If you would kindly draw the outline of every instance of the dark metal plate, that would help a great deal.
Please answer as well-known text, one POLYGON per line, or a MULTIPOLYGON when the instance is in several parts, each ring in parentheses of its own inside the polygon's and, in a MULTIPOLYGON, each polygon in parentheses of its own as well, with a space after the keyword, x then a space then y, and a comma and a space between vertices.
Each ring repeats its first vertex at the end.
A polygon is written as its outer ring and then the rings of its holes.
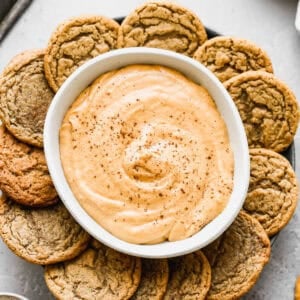
POLYGON ((19 18, 24 12, 31 3, 34 0, 0 0, 0 43, 2 41, 19 18))
POLYGON ((0 23, 6 15, 13 6, 17 0, 0 0, 0 23))

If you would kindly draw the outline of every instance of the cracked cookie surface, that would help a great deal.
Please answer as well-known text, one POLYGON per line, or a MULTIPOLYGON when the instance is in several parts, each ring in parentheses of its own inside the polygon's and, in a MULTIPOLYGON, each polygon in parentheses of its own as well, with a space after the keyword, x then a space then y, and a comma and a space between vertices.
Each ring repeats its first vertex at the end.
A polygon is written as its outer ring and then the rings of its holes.
POLYGON ((44 123, 47 111, 54 94, 48 84, 44 74, 44 50, 30 50, 22 53, 13 58, 0 76, 0 117, 10 132, 20 140, 35 146, 43 147, 43 133, 44 123))
POLYGON ((88 16, 75 17, 66 21, 60 25, 58 27, 51 36, 45 55, 45 74, 48 81, 53 90, 57 91, 64 81, 80 66, 87 61, 101 54, 116 48, 119 28, 119 24, 113 20, 102 16, 86 15, 88 16))
POLYGON ((197 49, 193 58, 200 62, 210 69, 219 79, 222 83, 223 82, 235 76, 247 71, 254 70, 252 71, 260 70, 273 73, 272 63, 266 52, 251 42, 247 40, 231 37, 222 36, 210 39, 197 49))
POLYGON ((192 56, 198 47, 206 41, 207 37, 205 29, 198 17, 192 12, 178 5, 168 2, 148 2, 137 9, 127 16, 121 25, 118 41, 118 48, 143 46, 148 47, 165 49, 174 51, 188 56, 192 56))
POLYGON ((206 300, 221 300, 238 299, 250 290, 257 280, 264 266, 268 262, 270 255, 270 242, 268 237, 263 228, 257 220, 244 212, 241 211, 233 223, 218 240, 214 242, 202 250, 209 260, 213 257, 213 261, 209 261, 212 275, 211 285, 206 300))
POLYGON ((288 86, 273 75, 269 73, 261 71, 249 71, 234 77, 224 83, 225 88, 227 89, 237 107, 243 122, 250 148, 265 148, 280 152, 286 149, 292 142, 298 126, 299 120, 299 109, 295 96, 288 86))
POLYGON ((166 292, 164 299, 168 300, 173 299, 187 299, 191 300, 195 299, 200 300, 205 299, 210 286, 211 280, 211 269, 208 261, 204 254, 200 251, 198 251, 187 255, 169 259, 169 279, 166 292))
POLYGON ((3 124, 0 127, 0 189, 4 191, 7 195, 15 201, 24 205, 40 207, 43 206, 47 206, 57 202, 57 193, 54 187, 50 176, 48 170, 44 154, 42 150, 19 141, 9 133, 3 124))
POLYGON ((74 220, 61 202, 51 207, 35 209, 27 208, 15 203, 3 195, 0 199, 0 234, 3 240, 12 251, 17 255, 30 262, 43 265, 50 264, 73 258, 85 249, 89 240, 89 236, 74 220))
POLYGON ((298 191, 296 175, 288 161, 281 155, 273 151, 265 149, 250 149, 250 183, 246 199, 243 208, 260 222, 269 236, 272 236, 282 229, 289 221, 293 215, 297 205, 298 191))
POLYGON ((47 286, 57 299, 72 299, 76 300, 89 299, 102 300, 100 299, 120 300, 125 300, 131 297, 139 284, 141 272, 141 262, 139 258, 120 253, 93 240, 87 249, 79 256, 72 260, 54 265, 45 266, 45 278, 47 286))
POLYGON ((134 300, 158 300, 162 299, 167 287, 169 272, 168 262, 167 259, 142 259, 142 270, 140 283, 134 295, 129 299, 134 300))

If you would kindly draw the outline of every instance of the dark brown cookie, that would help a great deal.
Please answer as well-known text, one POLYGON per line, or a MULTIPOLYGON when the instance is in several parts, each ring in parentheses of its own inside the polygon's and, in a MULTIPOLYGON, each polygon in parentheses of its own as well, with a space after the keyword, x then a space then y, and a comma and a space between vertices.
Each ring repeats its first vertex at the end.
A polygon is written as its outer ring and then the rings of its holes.
POLYGON ((20 140, 35 146, 43 147, 43 132, 45 116, 49 105, 54 95, 45 78, 44 73, 44 50, 31 50, 17 55, 8 65, 0 76, 0 115, 3 122, 11 133, 20 140))
POLYGON ((204 254, 210 259, 213 258, 213 261, 209 261, 211 265, 212 278, 211 285, 206 300, 221 300, 238 299, 250 290, 257 280, 264 266, 268 262, 270 255, 270 242, 268 237, 263 228, 257 220, 244 212, 241 212, 236 219, 226 232, 222 235, 220 239, 203 249, 204 254))
POLYGON ((280 152, 286 149, 292 142, 298 126, 299 120, 299 111, 297 101, 294 95, 287 85, 278 79, 272 74, 261 71, 249 71, 234 77, 224 83, 224 85, 230 94, 238 109, 246 131, 249 147, 254 148, 265 148, 280 152))
POLYGON ((57 194, 48 171, 43 151, 40 149, 25 144, 19 141, 15 138, 5 129, 4 125, 0 125, 0 189, 4 191, 10 198, 19 203, 30 206, 47 206, 57 202, 57 194))
POLYGON ((87 15, 85 16, 75 17, 64 22, 54 31, 49 41, 45 56, 45 74, 48 81, 53 90, 57 91, 64 81, 81 65, 87 61, 103 53, 116 48, 119 28, 119 24, 113 20, 102 16, 87 15))
POLYGON ((187 299, 204 300, 210 287, 211 281, 211 269, 207 259, 201 251, 200 251, 186 255, 170 259, 169 260, 169 279, 166 293, 164 299, 168 300, 173 299, 187 299))
POLYGON ((3 240, 12 251, 17 255, 30 262, 43 265, 55 263, 74 258, 86 248, 89 240, 89 236, 74 220, 61 202, 53 206, 45 208, 33 209, 24 207, 11 201, 3 195, 0 200, 0 234, 3 240))
POLYGON ((133 295, 139 284, 141 273, 141 262, 139 258, 120 253, 93 240, 88 249, 75 259, 58 264, 46 266, 45 271, 45 280, 48 287, 53 294, 58 299, 91 299, 100 300, 104 299, 117 300, 124 300, 128 299, 133 295))
POLYGON ((252 42, 243 39, 225 36, 220 36, 208 40, 201 46, 198 49, 194 55, 194 58, 206 66, 223 82, 235 76, 247 71, 254 70, 252 71, 260 70, 273 73, 272 63, 266 52, 252 42))
POLYGON ((250 183, 246 200, 245 199, 244 208, 247 212, 258 220, 264 228, 268 235, 271 236, 275 234, 283 228, 289 221, 295 212, 298 196, 298 189, 296 176, 288 160, 281 155, 271 150, 263 149, 250 149, 250 157, 251 161, 250 168, 250 183))
POLYGON ((131 300, 158 300, 162 299, 167 287, 169 272, 168 263, 167 259, 142 259, 142 269, 141 280, 139 285, 136 291, 131 300))
POLYGON ((122 23, 119 34, 118 43, 118 48, 143 46, 166 49, 181 53, 192 57, 198 47, 206 41, 207 37, 205 29, 198 17, 192 12, 176 4, 169 2, 160 2, 147 2, 128 15, 122 23))

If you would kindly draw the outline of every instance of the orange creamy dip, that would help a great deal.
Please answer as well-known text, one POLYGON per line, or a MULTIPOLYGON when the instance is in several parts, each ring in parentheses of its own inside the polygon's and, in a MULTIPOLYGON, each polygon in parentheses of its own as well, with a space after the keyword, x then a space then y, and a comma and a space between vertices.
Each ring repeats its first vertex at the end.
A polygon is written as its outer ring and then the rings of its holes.
POLYGON ((206 90, 172 69, 160 66, 146 65, 132 65, 102 75, 78 97, 65 116, 60 132, 60 144, 61 158, 66 178, 75 196, 81 205, 96 222, 117 237, 128 242, 139 244, 181 240, 194 234, 221 213, 228 201, 233 187, 233 156, 230 146, 226 126, 212 99, 206 90))

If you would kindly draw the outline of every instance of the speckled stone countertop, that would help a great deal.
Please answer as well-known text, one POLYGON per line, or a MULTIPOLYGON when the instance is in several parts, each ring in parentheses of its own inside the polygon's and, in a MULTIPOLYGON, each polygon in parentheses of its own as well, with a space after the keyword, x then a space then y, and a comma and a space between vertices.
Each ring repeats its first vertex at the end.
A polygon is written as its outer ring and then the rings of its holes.
MULTIPOLYGON (((252 40, 266 50, 272 59, 276 75, 287 83, 293 90, 296 95, 300 100, 300 38, 295 29, 294 24, 297 4, 297 0, 206 0, 197 1, 193 0, 180 0, 176 2, 194 10, 200 17, 206 26, 215 30, 222 34, 237 36, 252 40)), ((112 0, 106 1, 84 0, 35 0, 0 46, 0 72, 14 55, 26 49, 45 47, 51 33, 59 23, 69 17, 84 14, 100 14, 112 17, 123 16, 127 14, 138 5, 144 2, 140 0, 112 0)), ((283 229, 272 248, 272 256, 270 262, 264 270, 257 284, 244 299, 267 300, 284 300, 293 299, 293 292, 296 275, 300 274, 300 205, 295 215, 287 227, 283 229)), ((27 296, 30 300, 53 299, 44 284, 42 267, 27 263, 10 252, 0 239, 0 291, 17 292, 27 296)), ((300 158, 300 134, 299 129, 295 139, 296 149, 296 163, 300 158)), ((297 177, 300 178, 300 163, 297 163, 297 177)))

